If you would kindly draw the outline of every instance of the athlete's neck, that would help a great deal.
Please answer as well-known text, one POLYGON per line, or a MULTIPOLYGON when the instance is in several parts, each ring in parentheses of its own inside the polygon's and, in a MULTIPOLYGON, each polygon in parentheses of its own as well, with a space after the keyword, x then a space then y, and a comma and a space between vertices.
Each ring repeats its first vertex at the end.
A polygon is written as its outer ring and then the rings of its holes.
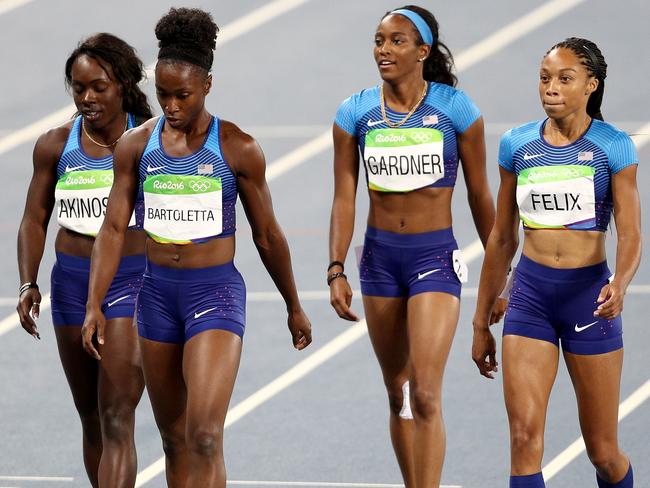
POLYGON ((562 118, 554 119, 549 117, 545 127, 544 134, 547 141, 554 145, 564 145, 572 143, 579 139, 585 132, 589 126, 591 119, 585 110, 580 112, 574 113, 562 118))
POLYGON ((212 119, 212 115, 204 108, 200 114, 193 120, 189 122, 186 126, 174 129, 184 133, 189 137, 204 135, 208 130, 210 126, 212 119))
POLYGON ((121 111, 112 118, 104 127, 96 128, 84 120, 82 120, 85 132, 92 138, 91 142, 103 144, 111 147, 121 136, 125 131, 127 127, 127 115, 125 112, 121 111))
POLYGON ((384 89, 384 95, 386 104, 393 110, 399 112, 408 112, 421 99, 424 87, 426 83, 421 76, 414 76, 398 81, 384 81, 383 85, 384 89))

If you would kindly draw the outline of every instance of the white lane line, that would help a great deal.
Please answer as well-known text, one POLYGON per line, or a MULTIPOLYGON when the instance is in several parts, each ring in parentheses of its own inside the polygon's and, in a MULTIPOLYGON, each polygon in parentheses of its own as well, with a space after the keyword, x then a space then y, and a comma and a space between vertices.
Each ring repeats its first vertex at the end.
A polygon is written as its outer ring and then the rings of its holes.
MULTIPOLYGON (((568 447, 549 462, 543 469, 543 475, 546 482, 551 479, 575 459, 586 449, 583 437, 581 436, 568 447)), ((647 400, 650 396, 650 380, 648 380, 625 400, 620 404, 618 418, 619 422, 621 421, 647 400)))
MULTIPOLYGON (((14 328, 20 325, 19 317, 17 312, 13 312, 13 313, 1 321, 0 322, 0 337, 14 328)), ((50 308, 50 295, 51 294, 47 293, 41 297, 40 314, 41 318, 46 311, 50 308)), ((3 479, 0 475, 0 480, 3 479)))
MULTIPOLYGON (((308 2, 310 0, 275 0, 235 20, 221 29, 216 48, 221 48, 225 44, 272 20, 277 17, 308 2)), ((55 112, 4 137, 0 138, 0 155, 5 153, 20 145, 33 140, 47 130, 63 123, 75 113, 76 109, 74 104, 70 104, 55 112)), ((152 77, 155 62, 146 67, 148 79, 152 77)))
MULTIPOLYGON (((232 480, 227 482, 227 485, 238 486, 274 486, 317 487, 348 488, 404 488, 403 484, 368 483, 330 482, 317 482, 295 481, 246 481, 232 480)), ((462 488, 462 485, 440 485, 440 488, 462 488)))
POLYGON ((71 477, 64 477, 42 476, 18 476, 4 475, 0 475, 0 481, 25 481, 29 482, 33 481, 38 482, 73 482, 75 478, 71 477))
POLYGON ((33 1, 34 0, 5 0, 0 3, 0 15, 4 14, 8 12, 33 1))
POLYGON ((538 28, 587 0, 553 0, 544 4, 496 32, 470 48, 455 56, 455 63, 458 71, 467 69, 491 55, 499 51, 517 39, 538 28))
POLYGON ((277 160, 267 168, 266 176, 268 181, 273 179, 296 167, 320 153, 331 147, 331 131, 329 130, 306 143, 277 160))

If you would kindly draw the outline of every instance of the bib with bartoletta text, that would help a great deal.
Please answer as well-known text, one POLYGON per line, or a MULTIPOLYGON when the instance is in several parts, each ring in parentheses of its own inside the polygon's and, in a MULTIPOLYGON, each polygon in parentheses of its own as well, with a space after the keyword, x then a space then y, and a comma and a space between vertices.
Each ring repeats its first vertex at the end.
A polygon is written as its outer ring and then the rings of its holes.
POLYGON ((534 228, 565 228, 593 226, 595 222, 595 195, 594 180, 595 168, 582 165, 560 165, 558 166, 545 166, 526 168, 519 173, 517 180, 517 201, 519 208, 520 218, 527 227, 534 228))
POLYGON ((203 176, 177 175, 163 175, 147 176, 143 186, 145 207, 144 224, 144 229, 154 240, 164 243, 188 244, 195 240, 215 236, 222 233, 222 187, 221 178, 215 178, 203 176))
POLYGON ((443 132, 430 128, 396 128, 394 129, 377 129, 371 130, 365 135, 364 158, 368 179, 369 189, 378 191, 391 192, 407 192, 431 185, 445 176, 443 153, 443 132))

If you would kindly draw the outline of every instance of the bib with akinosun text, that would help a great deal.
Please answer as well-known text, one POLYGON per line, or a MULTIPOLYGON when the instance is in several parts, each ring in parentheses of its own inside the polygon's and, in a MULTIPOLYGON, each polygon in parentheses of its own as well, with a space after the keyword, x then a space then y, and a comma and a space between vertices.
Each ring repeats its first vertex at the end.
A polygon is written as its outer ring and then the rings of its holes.
POLYGON ((430 128, 398 128, 396 129, 375 129, 368 132, 365 137, 364 158, 368 179, 368 185, 371 190, 390 192, 406 192, 429 186, 445 176, 443 153, 443 132, 430 128))
MULTIPOLYGON (((74 171, 63 174, 58 181, 55 188, 55 195, 57 222, 60 226, 78 233, 91 236, 96 236, 102 224, 106 211, 109 195, 113 182, 113 170, 90 170, 88 171, 74 171)), ((135 225, 135 217, 133 213, 128 226, 135 225)))
POLYGON ((145 208, 144 223, 144 229, 154 240, 164 243, 189 244, 193 240, 216 236, 222 233, 222 187, 221 178, 215 178, 203 176, 177 175, 163 175, 147 176, 143 186, 145 208))
POLYGON ((544 166, 527 168, 521 171, 517 179, 517 201, 519 208, 520 218, 527 227, 534 228, 572 228, 589 227, 595 225, 595 197, 594 180, 595 168, 582 165, 562 165, 560 166, 544 166))

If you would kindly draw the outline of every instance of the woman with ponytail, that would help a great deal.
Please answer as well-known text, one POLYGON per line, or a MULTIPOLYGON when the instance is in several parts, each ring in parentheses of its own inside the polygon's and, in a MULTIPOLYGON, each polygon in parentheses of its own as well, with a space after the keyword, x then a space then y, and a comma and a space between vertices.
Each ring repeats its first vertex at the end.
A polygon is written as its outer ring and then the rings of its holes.
POLYGON ((501 139, 499 158, 501 181, 496 222, 489 239, 482 270, 474 326, 473 357, 482 375, 492 378, 496 363, 495 341, 489 329, 491 309, 518 245, 518 220, 522 219, 524 230, 523 252, 515 273, 503 333, 503 363, 505 399, 510 425, 511 463, 510 488, 541 488, 545 486, 541 470, 547 405, 558 367, 560 342, 577 398, 580 425, 589 458, 596 469, 597 485, 602 488, 633 488, 632 466, 617 443, 618 411, 623 351, 621 312, 625 293, 639 265, 641 250, 640 207, 636 181, 638 159, 634 145, 628 135, 602 120, 601 108, 607 65, 597 45, 585 39, 570 38, 554 46, 543 59, 540 71, 539 93, 547 118, 509 130, 501 139), (606 262, 605 235, 613 211, 617 231, 616 272, 611 274, 606 262))
POLYGON ((458 321, 461 285, 467 278, 467 272, 453 235, 451 201, 460 158, 468 191, 469 204, 480 239, 486 242, 494 221, 495 211, 486 176, 483 120, 477 107, 463 92, 454 88, 453 59, 447 47, 440 41, 437 21, 431 13, 420 7, 407 6, 384 14, 374 36, 374 55, 382 81, 380 85, 352 95, 339 108, 333 128, 335 185, 330 232, 330 263, 326 271, 332 305, 341 319, 360 320, 350 308, 352 293, 344 272, 344 264, 353 233, 356 189, 358 181, 361 151, 370 201, 367 232, 359 266, 361 289, 369 334, 382 372, 388 398, 391 439, 406 487, 439 487, 445 451, 445 435, 441 409, 441 391, 444 368, 458 321))

